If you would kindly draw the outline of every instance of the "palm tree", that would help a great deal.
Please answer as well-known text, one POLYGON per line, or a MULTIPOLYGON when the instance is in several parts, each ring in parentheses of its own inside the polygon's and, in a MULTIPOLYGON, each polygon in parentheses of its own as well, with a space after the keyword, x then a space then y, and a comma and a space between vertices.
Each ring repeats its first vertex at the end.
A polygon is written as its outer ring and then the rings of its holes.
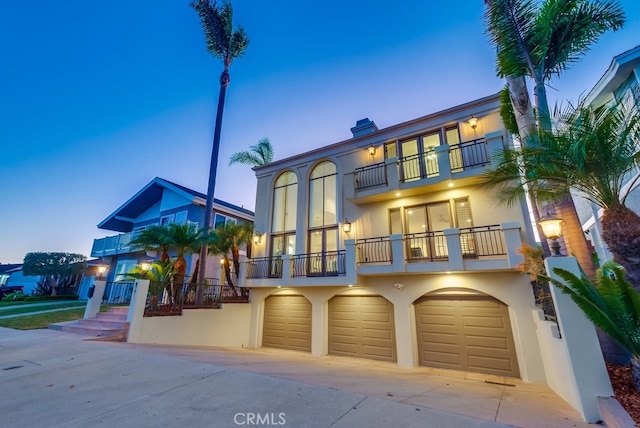
POLYGON ((175 299, 184 282, 186 274, 187 262, 185 256, 187 254, 197 253, 202 245, 206 245, 207 236, 201 231, 198 231, 197 225, 193 223, 179 224, 172 223, 164 227, 163 241, 168 243, 172 249, 176 252, 176 258, 173 267, 174 274, 173 279, 172 297, 175 299))
POLYGON ((640 114, 637 109, 627 110, 621 102, 596 108, 589 106, 574 107, 570 103, 564 108, 557 108, 554 113, 557 122, 555 131, 551 133, 541 132, 536 138, 530 137, 528 143, 517 150, 505 150, 497 156, 498 166, 484 175, 485 185, 491 188, 499 188, 498 198, 507 204, 515 202, 524 192, 525 185, 539 200, 552 201, 561 198, 572 189, 580 196, 604 208, 603 225, 603 238, 617 263, 624 267, 631 282, 640 290, 640 217, 625 205, 626 199, 638 176, 634 179, 629 187, 625 187, 628 176, 640 166, 640 149, 636 143, 640 138, 640 114))
POLYGON ((164 241, 164 236, 165 226, 153 225, 141 231, 136 234, 129 244, 134 247, 139 247, 147 251, 160 251, 160 261, 165 262, 169 260, 168 249, 169 251, 169 243, 164 241))
POLYGON ((568 271, 554 267, 554 272, 563 280, 561 281, 545 278, 553 283, 563 292, 569 295, 591 321, 604 331, 631 354, 632 377, 636 390, 640 391, 640 333, 640 295, 624 277, 624 268, 612 262, 607 262, 602 269, 598 270, 595 284, 583 273, 580 278, 568 271))
MULTIPOLYGON (((214 132, 212 153, 210 165, 208 187, 205 211, 204 228, 209 231, 213 224, 213 205, 220 141, 220 137, 226 90, 230 83, 229 68, 234 59, 242 56, 249 43, 248 36, 242 28, 233 31, 233 10, 231 4, 226 2, 219 6, 215 0, 195 0, 190 4, 200 17, 207 45, 207 49, 214 57, 222 59, 224 68, 220 77, 220 88, 214 132)), ((206 270, 207 246, 203 245, 200 251, 200 257, 199 276, 196 299, 199 304, 203 297, 203 287, 206 270)))
POLYGON ((229 165, 238 163, 253 166, 262 166, 271 163, 273 160, 274 153, 273 148, 268 138, 262 138, 257 145, 250 146, 249 150, 242 151, 234 154, 230 157, 229 165))
POLYGON ((240 247, 248 243, 253 235, 253 226, 250 222, 245 222, 238 224, 232 222, 228 222, 213 231, 209 243, 209 250, 211 254, 223 255, 223 265, 227 282, 235 291, 235 286, 231 271, 231 267, 229 257, 230 254, 236 276, 239 273, 240 265, 240 247))
MULTIPOLYGON (((621 28, 625 19, 624 12, 617 2, 608 0, 545 0, 541 3, 528 0, 486 0, 487 9, 485 15, 486 27, 492 41, 497 47, 497 72, 500 77, 506 77, 513 107, 522 140, 526 140, 528 135, 535 134, 535 124, 530 121, 533 116, 524 77, 533 79, 538 123, 545 132, 551 131, 550 115, 545 86, 553 75, 558 75, 572 64, 579 60, 604 32, 621 28)), ((586 239, 581 232, 581 226, 571 196, 567 194, 555 203, 556 214, 566 220, 568 233, 565 240, 568 251, 575 253, 580 263, 591 274, 595 268, 586 239)), ((534 214, 536 206, 534 201, 534 214)))
POLYGON ((150 280, 149 292, 151 296, 151 306, 157 305, 158 301, 158 297, 161 291, 166 289, 167 293, 171 293, 171 282, 174 273, 173 268, 174 262, 170 260, 163 261, 157 261, 150 264, 147 269, 143 269, 142 265, 137 266, 126 274, 127 277, 138 279, 146 279, 150 280))

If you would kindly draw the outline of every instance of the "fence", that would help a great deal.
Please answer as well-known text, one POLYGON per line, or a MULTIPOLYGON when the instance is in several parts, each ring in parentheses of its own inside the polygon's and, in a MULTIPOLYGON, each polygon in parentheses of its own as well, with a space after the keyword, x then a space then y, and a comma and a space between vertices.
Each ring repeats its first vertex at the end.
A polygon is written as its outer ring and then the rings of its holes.
POLYGON ((104 304, 129 304, 132 296, 134 285, 136 283, 132 282, 107 282, 106 284, 102 302, 104 304))
POLYGON ((463 257, 470 258, 485 256, 499 256, 506 255, 507 253, 503 238, 503 233, 499 225, 492 225, 477 227, 460 229, 460 240, 463 257))
POLYGON ((446 238, 442 232, 423 232, 421 233, 409 234, 405 235, 405 242, 407 249, 407 261, 428 260, 432 261, 440 259, 444 259, 448 257, 448 249, 446 241, 446 238))
POLYGON ((389 237, 378 237, 374 238, 360 239, 356 241, 357 259, 357 263, 389 263, 393 260, 390 240, 389 237))
POLYGON ((301 254, 292 256, 293 268, 293 277, 310 277, 337 276, 346 274, 345 257, 345 250, 340 250, 321 253, 317 253, 301 254))
POLYGON ((354 173, 355 185, 355 189, 358 190, 381 185, 387 185, 387 171, 385 162, 358 168, 355 169, 354 173))
POLYGON ((281 257, 265 257, 261 258, 248 259, 247 267, 246 278, 250 279, 265 278, 282 278, 282 261, 281 257))
POLYGON ((452 172, 458 172, 472 167, 485 165, 490 162, 486 141, 483 139, 479 139, 450 146, 450 164, 452 172))
POLYGON ((411 181, 423 178, 438 176, 439 174, 439 168, 436 154, 434 149, 430 149, 425 152, 400 158, 399 162, 400 166, 401 180, 403 182, 411 181))

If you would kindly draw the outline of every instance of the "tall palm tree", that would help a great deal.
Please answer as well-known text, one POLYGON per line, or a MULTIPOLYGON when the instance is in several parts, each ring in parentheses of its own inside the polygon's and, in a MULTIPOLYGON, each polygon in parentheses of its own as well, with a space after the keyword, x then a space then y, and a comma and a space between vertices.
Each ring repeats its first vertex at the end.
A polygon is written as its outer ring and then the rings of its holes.
POLYGON ((209 250, 212 254, 223 255, 223 265, 227 282, 235 290, 235 286, 231 270, 231 262, 233 262, 234 272, 237 276, 239 272, 240 266, 240 247, 250 242, 254 230, 252 224, 248 222, 237 224, 232 222, 228 222, 213 231, 209 243, 209 250), (231 256, 231 261, 229 260, 229 256, 231 256))
POLYGON ((147 251, 160 251, 160 261, 165 262, 169 260, 168 250, 170 246, 168 242, 164 242, 165 230, 165 226, 153 225, 141 231, 136 234, 129 244, 135 247, 139 247, 147 251))
MULTIPOLYGON (((249 38, 242 28, 233 29, 233 10, 230 3, 225 2, 220 5, 214 0, 195 0, 190 4, 200 17, 207 45, 207 49, 214 57, 222 59, 224 68, 220 77, 220 88, 214 132, 212 153, 210 165, 204 224, 205 229, 211 229, 213 222, 213 205, 219 152, 220 138, 226 90, 230 83, 229 68, 234 59, 242 56, 249 43, 249 38)), ((201 303, 203 296, 203 287, 206 270, 207 246, 203 245, 200 250, 199 277, 197 291, 197 302, 201 303)))
MULTIPOLYGON (((500 77, 506 77, 513 105, 522 139, 535 132, 529 121, 531 114, 527 111, 528 93, 523 77, 533 79, 538 122, 545 132, 551 131, 550 115, 545 86, 552 76, 559 74, 582 57, 604 32, 621 28, 625 19, 623 10, 615 0, 545 0, 541 3, 530 0, 487 0, 485 17, 486 27, 492 41, 497 47, 497 72, 500 77)), ((567 194, 555 204, 556 213, 567 222, 567 233, 565 241, 568 251, 574 253, 587 272, 593 273, 595 268, 586 239, 581 231, 581 226, 571 196, 567 194)))
POLYGON ((581 278, 563 269, 555 268, 554 271, 562 280, 547 279, 554 283, 561 291, 569 295, 591 321, 604 331, 632 355, 631 364, 633 382, 636 390, 640 391, 640 330, 640 295, 624 278, 624 268, 612 262, 608 262, 597 272, 595 285, 582 271, 581 278))
POLYGON ((207 235, 202 231, 198 231, 197 225, 193 223, 179 224, 172 223, 164 227, 163 241, 167 243, 176 253, 176 258, 173 267, 173 282, 172 297, 175 299, 184 282, 186 274, 187 263, 185 255, 190 254, 197 253, 200 249, 202 245, 206 245, 207 235))
POLYGON ((499 188, 498 198, 507 203, 511 203, 524 192, 525 184, 539 200, 552 201, 561 198, 572 189, 580 196, 604 208, 603 225, 603 238, 616 261, 625 268, 630 281, 640 290, 640 217, 624 204, 630 190, 639 177, 636 177, 629 187, 625 187, 628 176, 640 166, 640 149, 637 143, 640 139, 640 114, 636 108, 628 110, 619 102, 599 107, 569 105, 555 110, 556 128, 553 132, 546 133, 542 130, 536 138, 530 137, 528 143, 517 150, 505 150, 497 156, 498 166, 484 175, 486 185, 491 188, 499 188))
POLYGON ((273 148, 268 138, 261 138, 257 145, 250 146, 249 150, 238 152, 234 154, 230 157, 229 165, 238 163, 253 166, 262 166, 270 163, 273 161, 274 153, 273 148))

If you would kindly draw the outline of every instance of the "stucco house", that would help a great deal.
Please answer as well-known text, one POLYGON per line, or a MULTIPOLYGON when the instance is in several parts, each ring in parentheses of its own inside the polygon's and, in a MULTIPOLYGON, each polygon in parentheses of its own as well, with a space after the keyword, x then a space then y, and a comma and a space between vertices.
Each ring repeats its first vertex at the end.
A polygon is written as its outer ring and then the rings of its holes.
POLYGON ((253 255, 241 273, 243 285, 252 288, 252 303, 250 345, 305 351, 315 355, 338 355, 388 361, 407 367, 424 366, 515 377, 535 382, 544 378, 533 318, 534 300, 528 277, 515 270, 522 257, 517 252, 522 242, 534 242, 525 202, 510 207, 498 206, 488 191, 477 186, 480 174, 490 166, 492 153, 513 144, 500 119, 498 94, 379 130, 371 119, 360 120, 352 130, 353 138, 254 169, 258 177, 255 228, 263 233, 254 240, 253 255))
MULTIPOLYGON (((640 45, 614 57, 609 67, 587 95, 583 101, 587 104, 597 107, 619 101, 623 102, 625 106, 640 108, 640 45)), ((583 229, 592 242, 601 262, 612 259, 607 247, 601 237, 602 230, 600 220, 603 214, 603 210, 595 204, 591 204, 580 198, 574 198, 583 229)), ((630 192, 625 203, 637 213, 640 213, 640 181, 636 181, 640 172, 636 170, 630 174, 626 181, 625 192, 630 192)))
MULTIPOLYGON (((125 279, 124 274, 135 268, 138 263, 159 257, 153 254, 149 255, 139 248, 133 247, 128 244, 137 233, 152 225, 164 225, 172 223, 184 224, 188 222, 197 224, 199 228, 203 228, 206 195, 162 178, 156 177, 128 200, 98 224, 98 228, 121 233, 94 240, 90 256, 100 258, 109 265, 106 279, 110 282, 125 279)), ((253 211, 214 198, 214 226, 230 222, 253 222, 253 211)), ((206 278, 216 278, 218 265, 216 257, 212 257, 213 262, 209 263, 206 278)), ((198 255, 187 255, 187 273, 192 274, 198 255)))

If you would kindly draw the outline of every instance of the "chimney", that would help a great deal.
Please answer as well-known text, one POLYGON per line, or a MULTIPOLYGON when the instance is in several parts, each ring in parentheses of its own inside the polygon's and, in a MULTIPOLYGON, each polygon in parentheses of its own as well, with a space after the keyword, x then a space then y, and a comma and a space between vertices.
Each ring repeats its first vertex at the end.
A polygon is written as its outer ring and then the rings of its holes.
POLYGON ((365 119, 358 120, 355 127, 352 127, 351 130, 354 138, 358 137, 378 131, 378 128, 375 123, 367 118, 363 118, 365 119))

